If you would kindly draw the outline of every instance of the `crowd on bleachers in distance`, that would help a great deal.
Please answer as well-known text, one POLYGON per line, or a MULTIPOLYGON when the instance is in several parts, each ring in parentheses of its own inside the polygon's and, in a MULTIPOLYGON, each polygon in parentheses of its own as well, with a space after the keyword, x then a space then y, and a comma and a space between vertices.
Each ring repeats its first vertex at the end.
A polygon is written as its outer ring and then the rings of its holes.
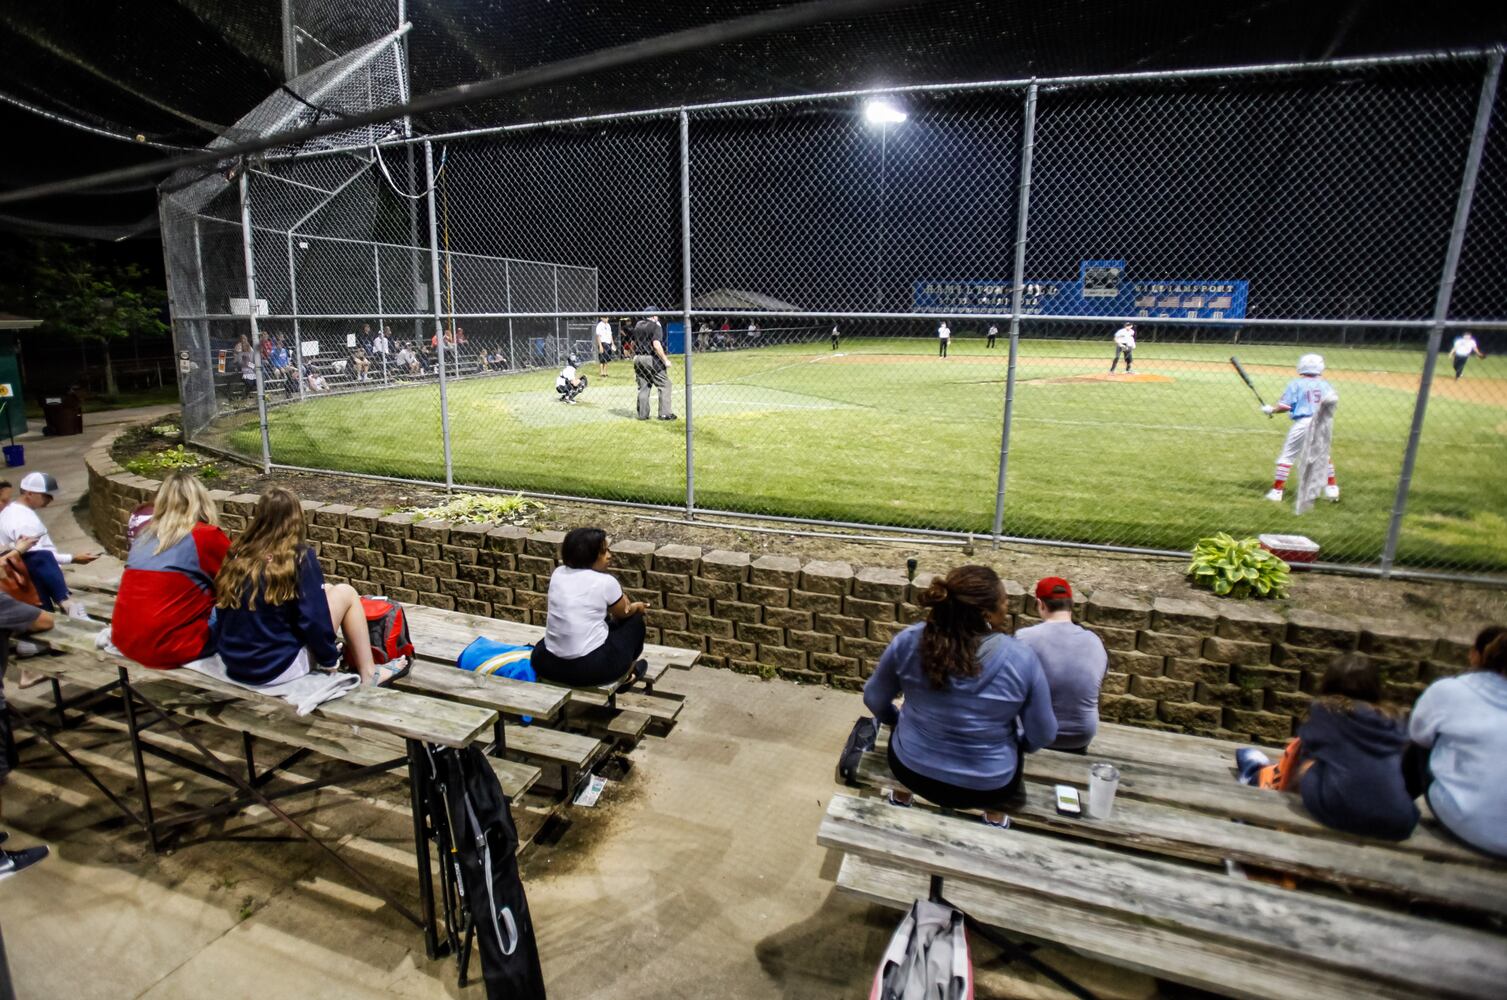
POLYGON ((444 332, 405 338, 395 337, 392 326, 364 323, 359 333, 346 338, 333 352, 324 344, 319 352, 300 357, 291 342, 291 336, 280 331, 263 329, 260 339, 260 366, 249 335, 240 335, 227 359, 227 379, 233 387, 236 374, 241 381, 240 391, 253 396, 259 367, 267 392, 280 392, 286 396, 322 392, 369 383, 438 376, 442 341, 446 374, 451 377, 509 370, 528 366, 528 358, 511 359, 501 340, 470 341, 462 325, 447 326, 444 332))
MULTIPOLYGON (((1106 671, 1106 652, 1096 635, 1072 621, 1072 592, 1068 581, 1053 577, 1038 582, 1034 595, 1040 623, 1005 635, 1006 594, 995 570, 977 565, 960 567, 932 581, 917 599, 928 615, 895 636, 864 687, 864 702, 879 723, 891 726, 888 760, 897 782, 890 801, 908 807, 914 794, 945 808, 981 810, 984 822, 1005 826, 1010 805, 1019 803, 1026 755, 1045 748, 1086 754, 1098 725, 1098 693, 1106 671)), ((1507 788, 1496 772, 1497 762, 1507 758, 1507 628, 1495 624, 1479 631, 1462 674, 1433 681, 1408 711, 1385 703, 1379 665, 1359 653, 1340 654, 1324 671, 1306 718, 1276 764, 1254 747, 1237 752, 1237 774, 1241 782, 1295 794, 1317 821, 1341 831, 1392 840, 1407 839, 1420 820, 1419 796, 1451 835, 1483 852, 1507 858, 1507 788)))

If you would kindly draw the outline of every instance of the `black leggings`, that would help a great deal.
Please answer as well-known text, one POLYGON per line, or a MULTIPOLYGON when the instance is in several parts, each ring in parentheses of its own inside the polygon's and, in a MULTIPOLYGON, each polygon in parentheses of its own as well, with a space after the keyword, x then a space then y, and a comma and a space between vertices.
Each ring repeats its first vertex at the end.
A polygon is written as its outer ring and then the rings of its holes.
POLYGON ((557 683, 577 687, 599 686, 623 678, 641 655, 645 644, 646 626, 643 614, 639 613, 620 620, 608 621, 609 633, 602 645, 582 656, 570 659, 557 657, 547 649, 543 640, 536 644, 531 663, 538 677, 557 683))
POLYGON ((1022 791, 1024 754, 1020 754, 1015 773, 1005 785, 995 789, 973 789, 955 785, 920 774, 907 767, 897 756, 892 741, 887 750, 888 761, 893 775, 907 790, 943 808, 1002 810, 1012 805, 1018 805, 1022 791))

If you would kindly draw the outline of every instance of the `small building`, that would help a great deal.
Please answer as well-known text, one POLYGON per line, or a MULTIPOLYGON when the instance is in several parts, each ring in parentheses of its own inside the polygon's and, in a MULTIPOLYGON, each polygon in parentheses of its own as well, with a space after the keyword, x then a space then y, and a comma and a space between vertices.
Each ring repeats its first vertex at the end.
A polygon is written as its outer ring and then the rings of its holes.
POLYGON ((19 332, 37 327, 43 321, 0 312, 0 405, 0 435, 14 437, 25 432, 27 428, 19 354, 19 332))

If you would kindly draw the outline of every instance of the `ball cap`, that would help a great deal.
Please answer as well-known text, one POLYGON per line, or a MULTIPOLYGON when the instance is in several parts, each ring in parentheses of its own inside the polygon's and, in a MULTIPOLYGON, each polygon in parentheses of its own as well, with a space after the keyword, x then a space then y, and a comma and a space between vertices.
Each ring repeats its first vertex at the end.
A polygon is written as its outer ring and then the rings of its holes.
POLYGON ((32 472, 21 478, 20 487, 22 491, 50 495, 55 495, 59 489, 57 481, 49 474, 38 472, 32 472))
POLYGON ((1035 589, 1035 598, 1044 601, 1051 600, 1072 599, 1073 593, 1070 584, 1065 579, 1058 577, 1046 577, 1037 582, 1035 589))

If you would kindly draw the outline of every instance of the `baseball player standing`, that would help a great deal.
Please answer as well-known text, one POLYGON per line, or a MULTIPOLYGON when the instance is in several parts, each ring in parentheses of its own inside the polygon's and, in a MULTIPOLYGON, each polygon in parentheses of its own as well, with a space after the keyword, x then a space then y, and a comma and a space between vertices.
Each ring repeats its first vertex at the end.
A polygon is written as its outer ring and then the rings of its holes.
POLYGON ((944 319, 939 325, 937 329, 937 334, 939 342, 939 358, 946 358, 948 355, 948 350, 951 334, 950 328, 944 319))
POLYGON ((998 334, 998 329, 997 324, 991 323, 987 332, 987 336, 986 349, 991 349, 995 347, 998 334))
POLYGON ((1128 322, 1114 333, 1115 354, 1110 370, 1111 375, 1115 372, 1122 354, 1125 362, 1125 374, 1131 374, 1133 351, 1136 345, 1135 334, 1135 327, 1128 322))
POLYGON ((1485 355, 1480 351, 1474 336, 1467 330, 1454 340, 1451 350, 1452 359, 1455 375, 1455 380, 1459 380, 1469 359, 1473 354, 1484 359, 1485 355))
POLYGON ((599 366, 599 375, 604 377, 608 374, 607 365, 612 356, 613 346, 613 334, 611 325, 607 317, 603 315, 595 328, 599 366))
MULTIPOLYGON (((1272 489, 1264 496, 1268 500, 1280 503, 1293 465, 1301 453, 1312 419, 1326 399, 1338 400, 1338 393, 1322 376, 1325 366, 1322 355, 1312 353, 1301 356, 1296 367, 1299 377, 1290 382, 1276 405, 1267 404, 1261 407, 1262 412, 1269 414, 1281 412, 1289 413, 1292 423, 1277 461, 1272 489)), ((1327 477, 1322 496, 1328 500, 1339 501, 1339 489, 1336 483, 1334 466, 1331 460, 1327 465, 1327 477)))
POLYGON ((840 331, 838 323, 834 323, 831 329, 830 337, 831 339, 831 350, 836 352, 839 348, 840 340, 840 331))

